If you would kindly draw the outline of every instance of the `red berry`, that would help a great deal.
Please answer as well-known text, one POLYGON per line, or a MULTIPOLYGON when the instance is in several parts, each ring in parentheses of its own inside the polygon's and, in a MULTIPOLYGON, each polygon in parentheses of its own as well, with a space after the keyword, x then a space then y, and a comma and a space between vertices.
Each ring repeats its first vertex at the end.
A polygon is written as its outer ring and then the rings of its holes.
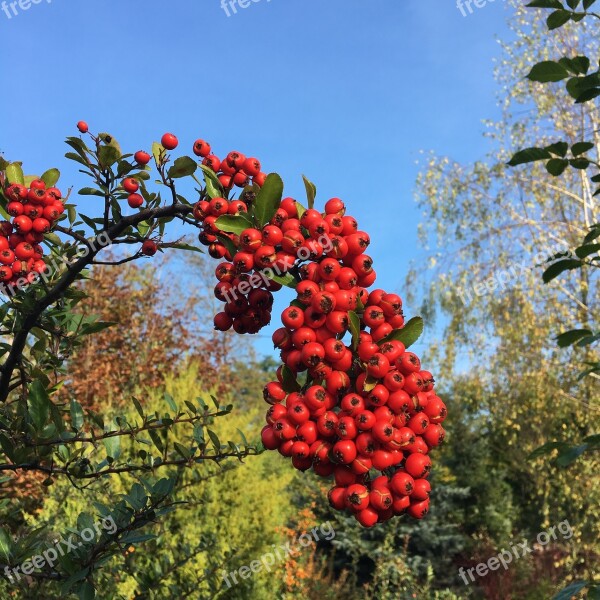
POLYGON ((363 484, 352 484, 347 488, 346 497, 346 506, 353 511, 357 512, 366 509, 369 505, 369 491, 363 484))
POLYGON ((431 459, 426 455, 418 453, 413 453, 406 459, 405 468, 406 472, 414 478, 425 478, 428 476, 431 469, 431 459))
POLYGON ((201 139, 197 139, 193 146, 193 152, 198 156, 205 158, 209 155, 211 151, 211 147, 209 143, 201 139))
POLYGON ((123 180, 122 185, 125 191, 129 193, 130 194, 132 194, 138 191, 139 187, 139 183, 138 182, 135 178, 130 177, 123 180))
POLYGON ((345 464, 350 464, 357 456, 357 448, 352 440, 342 440, 337 442, 333 447, 333 455, 335 459, 338 463, 345 464))
POLYGON ((363 526, 368 528, 372 527, 377 524, 379 518, 379 514, 373 508, 369 507, 355 514, 355 516, 358 522, 363 526))
POLYGON ((141 248, 142 254, 143 254, 147 256, 151 256, 155 255, 158 249, 158 245, 152 240, 145 240, 142 245, 142 250, 141 248))
POLYGON ((255 158, 251 157, 245 160, 242 166, 243 171, 249 176, 254 177, 258 175, 261 171, 261 164, 259 160, 255 158))
POLYGON ((174 134, 170 133, 165 133, 161 139, 161 143, 164 148, 168 150, 173 150, 177 147, 179 142, 177 138, 174 134))
POLYGON ((89 130, 88 124, 84 121, 80 121, 77 123, 77 127, 79 131, 83 134, 87 133, 89 130))
POLYGON ((134 160, 140 165, 145 165, 149 163, 151 159, 151 155, 146 152, 141 150, 136 152, 134 156, 134 160))

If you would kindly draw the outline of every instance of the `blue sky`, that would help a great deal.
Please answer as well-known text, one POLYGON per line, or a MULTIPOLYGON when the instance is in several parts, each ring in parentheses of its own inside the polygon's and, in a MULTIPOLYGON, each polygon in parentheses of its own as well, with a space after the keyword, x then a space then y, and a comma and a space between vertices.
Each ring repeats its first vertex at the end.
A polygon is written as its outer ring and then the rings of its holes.
MULTIPOLYGON (((234 149, 261 157, 266 170, 282 174, 288 194, 303 198, 302 172, 317 184, 321 203, 333 195, 343 198, 359 223, 375 239, 369 252, 375 257, 380 286, 400 291, 409 263, 424 256, 417 246, 416 231, 421 217, 413 199, 419 150, 434 150, 463 161, 473 160, 486 150, 480 121, 497 115, 491 62, 500 50, 495 36, 507 37, 506 2, 495 0, 464 18, 452 0, 261 0, 227 17, 218 0, 55 0, 42 2, 9 18, 0 11, 0 41, 3 57, 4 85, 0 147, 8 159, 24 161, 27 173, 38 173, 53 165, 63 170, 62 186, 81 183, 64 157, 64 137, 76 134, 74 123, 85 118, 94 131, 109 131, 130 151, 148 146, 166 130, 177 134, 185 152, 198 136, 210 140, 218 155, 234 149)), ((264 338, 257 343, 260 351, 268 351, 269 345, 264 338)))

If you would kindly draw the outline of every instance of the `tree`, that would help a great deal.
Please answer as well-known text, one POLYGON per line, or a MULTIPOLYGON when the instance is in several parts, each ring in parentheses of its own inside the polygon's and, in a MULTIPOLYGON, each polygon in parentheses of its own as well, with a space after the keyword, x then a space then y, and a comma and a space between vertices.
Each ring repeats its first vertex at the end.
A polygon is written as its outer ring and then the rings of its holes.
MULTIPOLYGON (((502 509, 501 518, 509 521, 512 530, 532 535, 567 518, 576 532, 570 544, 571 556, 564 555, 556 562, 580 574, 589 574, 598 551, 599 527, 591 516, 598 501, 597 468, 593 463, 577 463, 570 472, 553 472, 549 478, 544 460, 530 454, 547 440, 577 441, 592 434, 598 410, 597 377, 578 379, 577 361, 595 362, 598 356, 592 345, 573 349, 569 355, 555 346, 548 336, 564 333, 566 323, 596 323, 599 315, 597 277, 589 271, 572 271, 549 286, 540 281, 547 257, 576 249, 582 236, 581 221, 591 223, 596 210, 581 170, 566 171, 559 185, 545 169, 535 168, 526 174, 506 166, 514 148, 533 145, 545 147, 564 137, 573 145, 599 129, 594 104, 573 106, 568 95, 523 78, 535 62, 545 60, 557 45, 570 49, 573 55, 597 50, 597 41, 583 21, 578 27, 570 25, 546 34, 546 23, 515 3, 515 41, 503 44, 503 55, 496 72, 504 118, 498 123, 488 123, 487 135, 493 147, 490 155, 472 165, 462 165, 445 157, 429 156, 418 183, 419 200, 428 223, 435 223, 435 229, 422 229, 423 241, 432 245, 435 280, 413 272, 426 286, 424 314, 431 317, 440 311, 444 317, 444 341, 431 351, 452 383, 451 407, 459 403, 476 417, 471 435, 483 433, 485 452, 491 454, 490 468, 504 475, 511 499, 502 509)), ((494 529, 491 543, 501 545, 508 533, 505 528, 494 529)), ((475 494, 467 503, 483 515, 487 507, 475 494)), ((566 570, 553 573, 567 578, 566 570)))

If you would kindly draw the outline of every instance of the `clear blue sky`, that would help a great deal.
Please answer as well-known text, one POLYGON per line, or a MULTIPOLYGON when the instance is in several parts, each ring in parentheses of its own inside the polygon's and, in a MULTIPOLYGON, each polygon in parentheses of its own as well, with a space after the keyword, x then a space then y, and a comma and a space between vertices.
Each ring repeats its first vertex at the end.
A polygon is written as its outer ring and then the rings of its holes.
MULTIPOLYGON (((267 170, 280 172, 287 184, 287 193, 303 197, 302 172, 317 184, 321 202, 332 196, 343 197, 359 224, 376 239, 370 250, 380 274, 379 285, 400 291, 409 262, 422 256, 415 238, 420 216, 413 199, 418 151, 431 149, 464 161, 475 159, 485 150, 481 119, 497 116, 492 69, 499 47, 495 37, 508 35, 505 23, 507 2, 495 0, 464 18, 452 0, 261 0, 227 17, 218 0, 43 0, 9 19, 0 11, 0 32, 4 77, 0 147, 8 159, 24 161, 27 173, 36 173, 55 165, 63 171, 63 187, 75 182, 73 169, 64 158, 64 137, 76 134, 74 122, 85 118, 94 131, 109 131, 131 152, 149 145, 167 129, 177 134, 185 151, 198 136, 211 140, 218 155, 234 148, 260 157, 267 170)), ((259 351, 267 351, 270 345, 263 339, 258 342, 259 351)))

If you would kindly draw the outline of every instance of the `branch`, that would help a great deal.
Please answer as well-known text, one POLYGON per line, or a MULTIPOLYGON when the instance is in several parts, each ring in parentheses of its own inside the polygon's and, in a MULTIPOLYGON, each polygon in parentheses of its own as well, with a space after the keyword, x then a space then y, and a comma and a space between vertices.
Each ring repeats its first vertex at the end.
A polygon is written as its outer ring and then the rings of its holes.
POLYGON ((219 461, 228 458, 244 458, 250 456, 256 456, 260 453, 252 447, 240 452, 229 452, 212 455, 204 455, 193 457, 189 459, 175 459, 164 461, 159 464, 153 466, 145 465, 129 465, 121 467, 113 467, 102 470, 75 476, 66 469, 46 466, 36 463, 12 464, 0 464, 0 472, 9 471, 43 472, 49 475, 61 475, 72 476, 78 479, 97 479, 107 475, 126 473, 150 472, 165 466, 191 467, 195 464, 200 464, 204 461, 219 461))
MULTIPOLYGON (((21 328, 14 338, 11 349, 5 361, 0 369, 0 402, 5 402, 9 393, 10 382, 14 370, 19 362, 26 344, 28 336, 32 328, 36 326, 41 316, 46 309, 62 297, 65 292, 74 282, 79 274, 94 261, 95 257, 103 249, 90 245, 88 254, 79 258, 73 265, 69 266, 66 272, 48 293, 48 294, 35 303, 33 307, 26 315, 21 328)), ((172 205, 151 209, 147 209, 133 215, 126 217, 99 233, 97 238, 104 232, 112 242, 130 227, 134 226, 143 221, 186 215, 194 211, 192 206, 177 203, 172 205)))

